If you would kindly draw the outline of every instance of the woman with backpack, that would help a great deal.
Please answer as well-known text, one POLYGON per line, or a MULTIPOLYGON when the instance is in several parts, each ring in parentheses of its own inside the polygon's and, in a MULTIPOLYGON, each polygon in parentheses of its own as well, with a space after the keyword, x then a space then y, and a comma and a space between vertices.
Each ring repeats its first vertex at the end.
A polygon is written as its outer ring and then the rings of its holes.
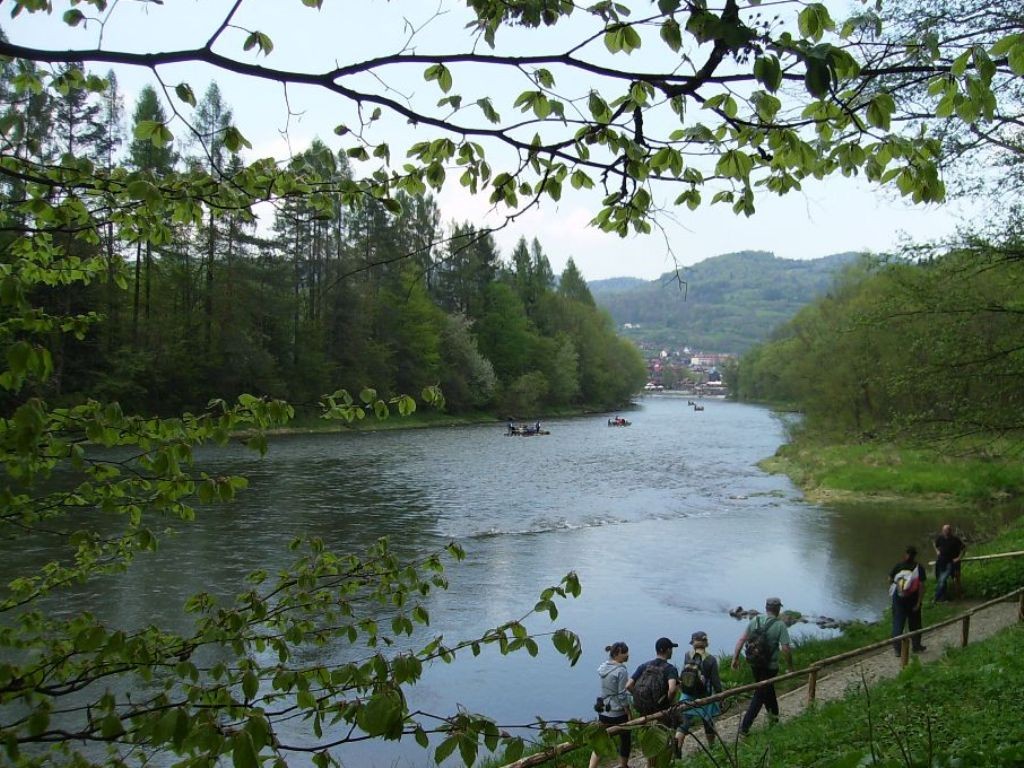
MULTIPOLYGON (((605 648, 610 657, 598 667, 601 693, 595 705, 600 723, 605 726, 621 725, 629 720, 630 695, 626 690, 629 674, 626 666, 629 656, 629 649, 625 642, 618 641, 605 648)), ((628 768, 628 761, 631 749, 631 733, 627 728, 619 732, 619 765, 623 768, 628 768)), ((600 762, 600 756, 594 751, 589 762, 589 768, 597 768, 600 762)))
MULTIPOLYGON (((679 685, 682 701, 690 701, 710 696, 723 690, 717 658, 708 651, 708 637, 705 631, 696 631, 691 636, 692 650, 686 652, 679 676, 679 685)), ((686 737, 698 719, 702 722, 708 746, 714 742, 716 733, 712 719, 722 711, 718 702, 712 702, 707 704, 682 710, 680 723, 677 727, 675 737, 677 754, 679 754, 686 737)))

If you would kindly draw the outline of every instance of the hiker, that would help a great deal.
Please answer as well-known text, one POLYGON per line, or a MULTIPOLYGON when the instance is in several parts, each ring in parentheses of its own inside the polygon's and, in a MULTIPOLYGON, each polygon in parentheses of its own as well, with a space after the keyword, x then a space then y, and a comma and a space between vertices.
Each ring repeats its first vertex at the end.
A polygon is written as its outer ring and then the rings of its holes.
POLYGON ((935 539, 934 546, 936 555, 935 568, 936 585, 935 590, 934 602, 948 601, 947 586, 950 579, 959 584, 959 571, 962 557, 966 548, 962 540, 954 534, 951 524, 944 524, 941 530, 941 535, 935 539))
MULTIPOLYGON (((647 715, 667 709, 674 703, 677 695, 679 674, 675 666, 669 662, 678 644, 666 637, 661 637, 655 643, 656 657, 639 665, 627 683, 627 690, 632 694, 634 708, 642 715, 647 715)), ((670 714, 660 720, 669 727, 674 726, 674 716, 670 714)), ((648 766, 654 767, 657 755, 648 758, 648 766)))
MULTIPOLYGON (((890 585, 889 590, 892 600, 892 636, 896 637, 903 634, 905 625, 910 632, 922 628, 922 617, 921 612, 926 576, 925 569, 916 561, 917 551, 913 545, 908 545, 902 560, 890 569, 889 575, 890 585)), ((912 644, 914 651, 918 652, 926 650, 919 633, 912 638, 912 644)), ((893 641, 895 656, 901 656, 901 641, 893 641)))
MULTIPOLYGON (((703 698, 722 691, 722 685, 717 658, 708 651, 708 637, 705 631, 696 631, 691 636, 692 650, 685 653, 683 665, 680 670, 679 683, 682 702, 703 698)), ((718 701, 703 705, 682 710, 680 722, 676 730, 676 753, 680 755, 682 745, 699 718, 702 722, 708 746, 713 743, 716 735, 712 719, 720 713, 720 706, 718 701)))
MULTIPOLYGON (((610 657, 598 667, 601 693, 595 705, 600 723, 605 726, 620 725, 627 722, 629 717, 630 694, 626 691, 629 678, 626 666, 629 656, 627 643, 619 641, 605 648, 610 657)), ((619 734, 619 764, 621 768, 628 768, 628 761, 631 749, 631 733, 629 729, 623 729, 619 734)), ((589 763, 589 768, 597 768, 600 762, 600 757, 597 752, 592 752, 589 763)))
MULTIPOLYGON (((785 659, 788 671, 792 672, 794 668, 788 628, 779 617, 782 604, 778 597, 768 597, 765 604, 766 614, 754 617, 748 624, 745 631, 737 641, 732 658, 732 669, 738 669, 740 652, 744 651, 755 681, 769 680, 778 674, 780 653, 785 659)), ((740 724, 739 733, 745 737, 762 707, 767 708, 769 724, 777 722, 779 714, 777 695, 773 683, 756 688, 740 724)))

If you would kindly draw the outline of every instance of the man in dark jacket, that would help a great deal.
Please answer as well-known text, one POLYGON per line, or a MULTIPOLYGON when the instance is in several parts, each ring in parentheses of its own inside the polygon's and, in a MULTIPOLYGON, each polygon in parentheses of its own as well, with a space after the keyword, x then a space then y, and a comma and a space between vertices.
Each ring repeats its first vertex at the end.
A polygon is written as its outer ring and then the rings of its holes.
MULTIPOLYGON (((892 636, 896 637, 903 634, 905 625, 910 632, 922 628, 922 617, 921 612, 926 574, 925 569, 916 561, 917 549, 912 545, 906 547, 904 558, 889 571, 890 593, 892 600, 892 636)), ((921 640, 921 634, 912 637, 913 650, 920 652, 926 649, 921 640)), ((901 641, 894 641, 893 646, 896 655, 901 656, 901 641)))
POLYGON ((956 574, 966 547, 962 540, 953 534, 952 525, 944 524, 940 536, 935 539, 934 546, 936 554, 935 571, 936 582, 935 595, 935 602, 948 601, 947 586, 948 581, 956 574))

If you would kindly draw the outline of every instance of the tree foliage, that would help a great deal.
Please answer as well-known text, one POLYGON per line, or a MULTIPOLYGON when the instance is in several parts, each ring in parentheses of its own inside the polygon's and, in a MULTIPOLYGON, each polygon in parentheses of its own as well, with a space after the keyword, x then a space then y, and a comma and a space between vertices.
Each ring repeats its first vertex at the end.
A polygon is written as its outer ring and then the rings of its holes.
MULTIPOLYGON (((218 19, 189 7, 196 45, 175 50, 156 43, 175 4, 13 0, 7 36, 0 37, 0 195, 0 288, 2 531, 8 551, 37 536, 58 554, 42 569, 11 575, 0 594, 0 736, 8 759, 18 764, 147 762, 170 754, 178 765, 279 765, 303 751, 323 766, 354 738, 436 740, 435 759, 456 753, 471 764, 481 746, 523 749, 482 714, 409 712, 403 690, 419 678, 424 663, 495 645, 503 652, 539 650, 524 616, 459 643, 438 638, 409 653, 388 652, 392 643, 430 621, 423 598, 444 584, 442 553, 405 564, 382 541, 363 554, 330 552, 316 539, 295 542, 295 564, 281 574, 252 573, 249 589, 227 604, 199 594, 184 607, 194 629, 180 634, 155 626, 110 628, 88 614, 57 615, 44 606, 73 585, 122 570, 157 543, 156 520, 192 518, 207 502, 229 500, 246 486, 243 478, 206 476, 192 464, 196 447, 223 444, 243 430, 254 450, 266 450, 265 430, 289 421, 294 407, 272 396, 280 391, 317 404, 327 417, 351 420, 413 411, 409 390, 438 403, 437 379, 457 361, 467 362, 464 396, 532 409, 552 397, 592 403, 627 398, 643 368, 637 356, 573 282, 559 295, 544 251, 536 241, 502 266, 488 232, 457 224, 446 242, 428 195, 453 180, 514 218, 531 205, 560 200, 567 189, 600 191, 596 227, 622 235, 651 230, 667 186, 674 207, 719 203, 749 215, 759 193, 786 194, 811 178, 860 173, 921 202, 943 197, 938 138, 901 130, 906 121, 937 115, 947 122, 986 127, 999 113, 1002 88, 1024 72, 1024 38, 1016 18, 972 36, 966 51, 956 34, 880 48, 874 10, 838 25, 821 3, 781 3, 793 14, 766 19, 754 1, 573 4, 565 0, 470 0, 452 51, 422 53, 413 36, 401 50, 350 62, 304 52, 309 70, 280 65, 273 29, 259 29, 237 1, 218 19), (336 148, 318 142, 285 159, 247 157, 252 145, 217 86, 168 80, 183 62, 291 90, 308 87, 334 97, 347 117, 334 129, 336 148), (112 79, 89 70, 114 66, 147 70, 154 89, 136 104, 128 162, 115 162, 118 95, 112 79), (82 35, 74 45, 24 44, 19 27, 31 16, 82 35), (150 398, 192 411, 172 418, 140 417, 120 404, 150 398), (366 649, 357 661, 313 662, 302 650, 320 645, 366 649), (520 52, 521 34, 539 36, 544 27, 567 31, 548 51, 520 52), (136 10, 133 48, 110 48, 111 29, 136 10), (277 726, 294 718, 309 723, 309 742, 283 744, 277 726), (395 119, 418 129, 406 146, 390 146, 395 119), (257 230, 255 207, 273 205, 273 234, 257 230), (415 87, 392 87, 411 66, 420 74, 415 87), (130 305, 112 297, 132 284, 130 305)), ((1013 362, 1012 334, 991 311, 971 328, 1013 362)), ((580 593, 572 573, 542 591, 532 613, 557 617, 556 599, 580 593)), ((289 20, 315 24, 334 2, 291 2, 289 20)), ((867 425, 883 400, 863 389, 843 394, 867 425)), ((550 640, 571 661, 581 654, 578 637, 557 629, 550 640)), ((850 371, 865 374, 864 346, 850 345, 850 371)), ((580 742, 598 738, 597 728, 572 727, 580 742)), ((1016 298, 1005 294, 1005 317, 1016 312, 1016 298)))
POLYGON ((773 340, 753 349, 741 359, 733 384, 739 397, 796 403, 807 415, 807 427, 824 433, 913 438, 970 438, 968 444, 1001 435, 1018 445, 1024 432, 1024 402, 1021 397, 1024 374, 1024 326, 1020 321, 1023 260, 1019 232, 1013 231, 994 241, 970 235, 954 245, 932 248, 916 257, 865 263, 847 271, 827 295, 805 308, 776 332, 773 340))

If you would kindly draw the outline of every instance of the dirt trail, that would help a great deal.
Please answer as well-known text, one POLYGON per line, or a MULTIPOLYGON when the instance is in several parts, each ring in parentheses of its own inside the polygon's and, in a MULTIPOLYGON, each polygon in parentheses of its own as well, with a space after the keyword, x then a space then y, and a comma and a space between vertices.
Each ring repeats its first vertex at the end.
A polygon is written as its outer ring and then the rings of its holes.
MULTIPOLYGON (((881 651, 861 657, 842 666, 831 667, 827 674, 823 671, 817 680, 816 697, 817 701, 830 701, 844 698, 848 692, 862 689, 865 683, 870 686, 881 680, 896 677, 900 670, 900 659, 888 648, 881 651)), ((981 640, 1018 621, 1018 603, 1008 601, 991 606, 971 615, 969 642, 981 640)), ((923 664, 942 657, 946 648, 961 646, 961 623, 956 623, 924 634, 923 640, 926 650, 918 655, 923 664)), ((785 720, 801 714, 807 706, 807 689, 805 685, 779 696, 780 720, 785 720)), ((734 743, 738 726, 746 707, 746 701, 738 701, 726 715, 716 720, 716 729, 728 745, 734 743)), ((699 748, 693 737, 689 737, 684 744, 684 753, 691 753, 699 748)), ((763 709, 752 729, 765 728, 766 716, 763 709)), ((629 763, 636 768, 646 767, 646 761, 641 757, 634 756, 629 763)), ((795 663, 800 666, 799 651, 795 655, 795 663)), ((970 602, 960 604, 965 610, 971 607, 970 602)))

